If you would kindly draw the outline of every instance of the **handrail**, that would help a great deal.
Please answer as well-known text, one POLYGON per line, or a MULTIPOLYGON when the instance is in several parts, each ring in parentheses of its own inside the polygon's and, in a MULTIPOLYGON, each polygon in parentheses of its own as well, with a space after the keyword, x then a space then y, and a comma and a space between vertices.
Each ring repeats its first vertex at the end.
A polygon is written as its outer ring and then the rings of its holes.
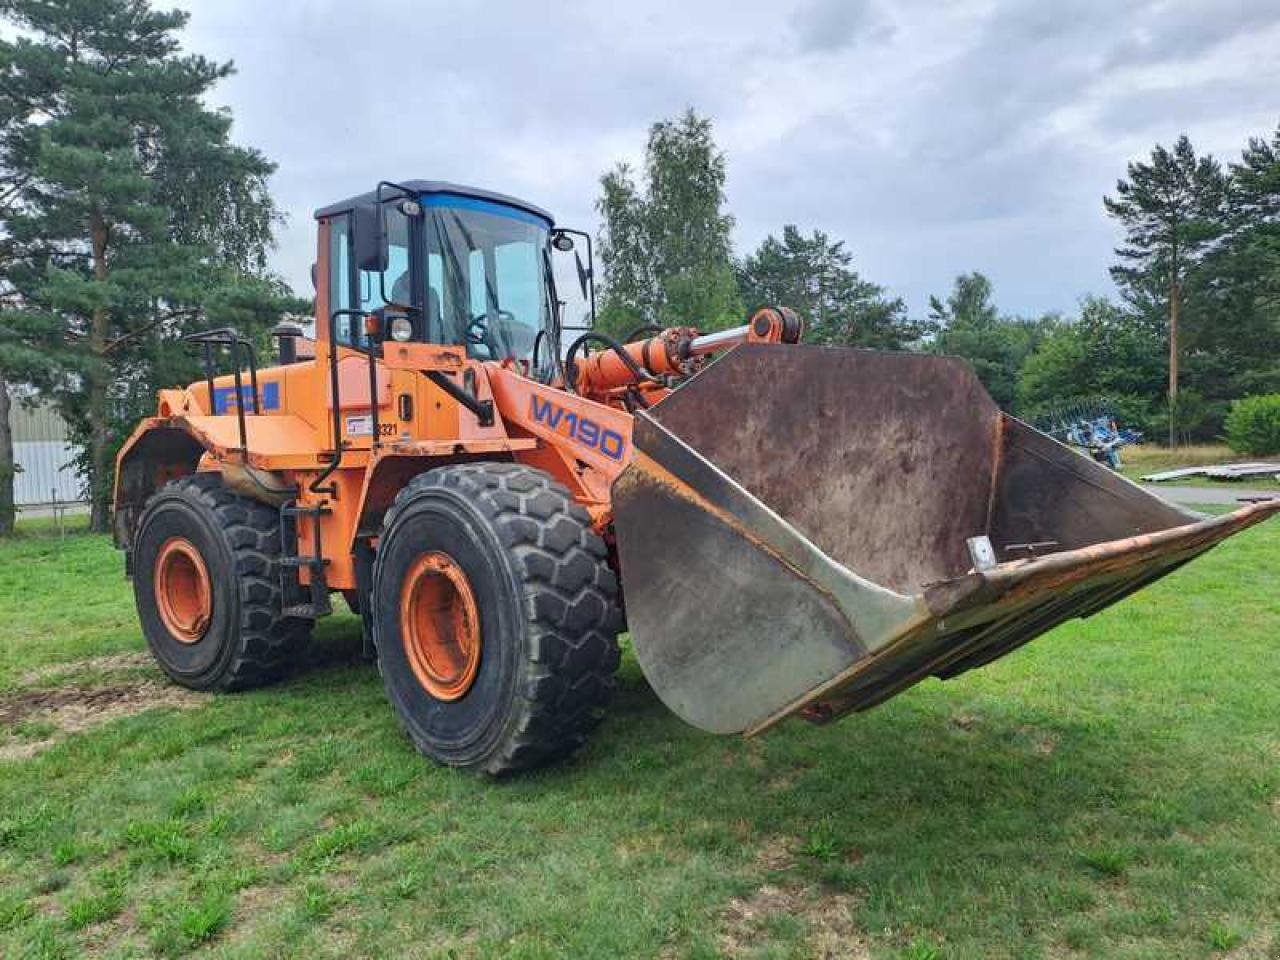
POLYGON ((206 384, 209 395, 210 415, 217 415, 214 381, 213 347, 226 346, 230 348, 233 370, 234 393, 239 437, 239 449, 242 459, 247 459, 247 432, 243 399, 243 384, 240 348, 244 347, 248 354, 253 415, 261 415, 255 348, 251 341, 244 337, 234 328, 225 327, 189 334, 181 338, 185 341, 202 345, 206 384))
MULTIPOLYGON (((375 331, 370 327, 370 322, 374 319, 373 315, 367 315, 365 332, 368 340, 368 371, 371 424, 371 451, 375 453, 381 449, 380 411, 377 396, 377 348, 380 338, 375 336, 375 331)), ((384 308, 382 322, 386 322, 386 314, 384 308)))
MULTIPOLYGON (((311 492, 327 494, 335 499, 337 498, 337 484, 324 485, 325 481, 337 470, 341 463, 344 450, 344 442, 342 438, 341 408, 339 397, 338 344, 336 336, 336 320, 340 316, 363 317, 364 311, 352 308, 341 308, 330 312, 328 323, 329 366, 334 452, 333 457, 329 463, 308 485, 311 492)), ((371 392, 370 401, 371 406, 376 403, 376 398, 371 392)))

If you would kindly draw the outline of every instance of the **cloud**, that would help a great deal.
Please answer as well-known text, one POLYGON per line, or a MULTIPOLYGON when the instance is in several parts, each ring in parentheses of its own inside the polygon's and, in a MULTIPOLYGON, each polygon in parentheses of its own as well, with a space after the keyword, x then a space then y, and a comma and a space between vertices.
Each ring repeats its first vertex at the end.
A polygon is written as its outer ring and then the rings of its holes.
POLYGON ((276 266, 302 291, 314 253, 312 209, 390 178, 453 179, 528 197, 569 224, 594 228, 599 175, 619 160, 640 161, 649 124, 691 106, 715 118, 717 140, 729 154, 729 196, 740 252, 791 222, 845 239, 864 275, 902 295, 917 313, 959 273, 978 268, 992 275, 1000 306, 1009 311, 1069 310, 1083 293, 1110 291, 1107 269, 1117 237, 1100 204, 1129 161, 1186 131, 1198 147, 1232 160, 1249 135, 1268 134, 1280 119, 1280 10, 1272 0, 1253 2, 970 0, 884 4, 871 0, 804 0, 796 3, 746 4, 732 0, 636 0, 627 4, 529 4, 520 0, 488 0, 483 4, 412 0, 176 0, 192 11, 187 48, 237 63, 238 71, 213 97, 234 111, 236 138, 259 147, 281 165, 272 185, 291 222, 281 233, 276 266))
POLYGON ((1108 62, 1118 66, 1184 61, 1198 57, 1243 34, 1275 27, 1280 20, 1280 10, 1272 0, 1216 0, 1212 3, 1187 2, 1151 3, 1141 7, 1109 51, 1108 62))
POLYGON ((892 36, 893 30, 876 4, 869 0, 812 0, 795 11, 792 21, 800 51, 826 53, 837 51, 860 39, 883 41, 892 36))

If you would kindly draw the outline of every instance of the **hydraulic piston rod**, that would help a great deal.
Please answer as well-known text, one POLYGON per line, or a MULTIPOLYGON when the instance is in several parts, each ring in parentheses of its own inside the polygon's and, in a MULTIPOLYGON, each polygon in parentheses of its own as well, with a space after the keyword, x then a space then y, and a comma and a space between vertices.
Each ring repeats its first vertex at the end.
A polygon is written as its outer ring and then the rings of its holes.
POLYGON ((598 351, 577 362, 574 374, 578 391, 589 396, 637 384, 646 376, 656 378, 689 376, 700 369, 708 355, 724 351, 744 343, 797 343, 803 334, 803 326, 798 316, 787 308, 764 308, 756 312, 747 324, 705 335, 690 327, 672 327, 645 339, 598 351))

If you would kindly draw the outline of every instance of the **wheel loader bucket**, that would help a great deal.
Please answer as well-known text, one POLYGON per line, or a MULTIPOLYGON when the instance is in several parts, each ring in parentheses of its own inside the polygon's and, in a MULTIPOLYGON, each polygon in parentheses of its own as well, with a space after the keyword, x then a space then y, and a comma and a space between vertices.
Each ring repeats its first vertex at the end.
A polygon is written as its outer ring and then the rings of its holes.
POLYGON ((635 420, 635 458, 614 485, 614 515, 627 614, 637 658, 656 693, 685 721, 712 732, 758 732, 794 712, 819 722, 876 705, 929 676, 948 678, 991 662, 1069 618, 1088 616, 1172 571, 1222 540, 1280 510, 1280 500, 1252 504, 1225 516, 1206 517, 1175 507, 999 410, 965 363, 954 358, 772 344, 738 346, 635 420))

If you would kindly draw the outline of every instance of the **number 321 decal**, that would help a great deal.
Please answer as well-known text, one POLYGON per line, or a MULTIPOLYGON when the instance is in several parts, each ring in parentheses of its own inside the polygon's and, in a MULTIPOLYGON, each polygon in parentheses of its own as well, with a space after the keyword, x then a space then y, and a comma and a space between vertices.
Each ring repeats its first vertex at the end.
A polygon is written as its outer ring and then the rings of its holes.
MULTIPOLYGON (((370 436, 373 431, 372 415, 362 415, 360 416, 347 416, 345 422, 347 435, 351 437, 362 436, 370 436)), ((384 437, 395 436, 395 423, 379 422, 379 436, 384 437)))

